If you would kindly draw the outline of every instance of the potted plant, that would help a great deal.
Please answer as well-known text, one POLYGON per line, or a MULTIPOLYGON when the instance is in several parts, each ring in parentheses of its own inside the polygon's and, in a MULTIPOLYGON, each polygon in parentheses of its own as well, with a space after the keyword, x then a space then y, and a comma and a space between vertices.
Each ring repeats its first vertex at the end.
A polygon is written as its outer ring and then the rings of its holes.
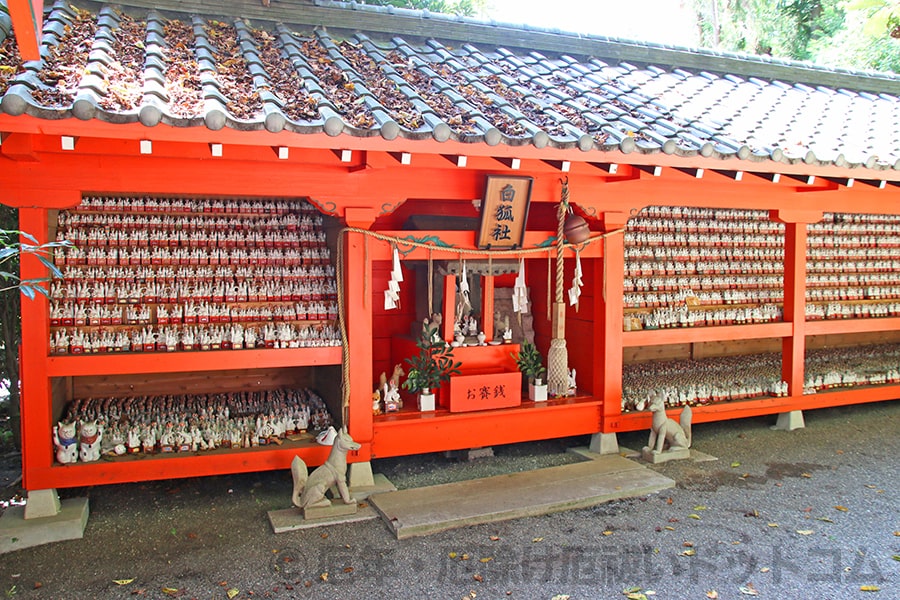
POLYGON ((532 343, 526 340, 522 342, 518 356, 511 355, 515 360, 518 367, 528 381, 529 397, 530 401, 547 401, 547 385, 543 380, 541 376, 546 370, 543 364, 543 358, 536 346, 532 343))
POLYGON ((445 382, 449 381, 451 375, 459 374, 461 363, 453 360, 453 348, 439 337, 437 325, 429 325, 423 329, 422 333, 416 344, 419 350, 418 354, 404 360, 410 367, 407 378, 403 383, 403 387, 413 393, 418 393, 419 409, 424 411, 435 409, 435 403, 434 392, 445 382))

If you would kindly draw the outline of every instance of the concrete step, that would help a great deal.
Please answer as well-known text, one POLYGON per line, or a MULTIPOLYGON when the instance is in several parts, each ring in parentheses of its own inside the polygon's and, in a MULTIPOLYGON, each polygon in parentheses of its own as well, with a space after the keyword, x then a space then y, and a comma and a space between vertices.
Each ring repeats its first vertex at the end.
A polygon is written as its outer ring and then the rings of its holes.
POLYGON ((611 500, 644 495, 674 486, 675 482, 636 462, 617 455, 598 455, 596 460, 466 481, 371 495, 369 501, 386 521, 398 539, 429 534, 457 527, 550 513, 592 506, 611 500))

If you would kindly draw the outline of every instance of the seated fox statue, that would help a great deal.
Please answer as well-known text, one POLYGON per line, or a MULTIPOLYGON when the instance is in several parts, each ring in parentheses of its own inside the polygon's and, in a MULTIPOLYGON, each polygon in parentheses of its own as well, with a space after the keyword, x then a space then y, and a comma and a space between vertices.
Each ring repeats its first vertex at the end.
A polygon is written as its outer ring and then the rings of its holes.
POLYGON ((360 449, 360 444, 355 442, 344 427, 334 438, 332 449, 326 462, 309 474, 305 463, 299 456, 295 456, 291 465, 293 484, 292 504, 300 509, 330 507, 331 501, 325 494, 332 486, 336 486, 339 494, 345 504, 354 504, 355 500, 351 498, 347 483, 347 452, 360 449))

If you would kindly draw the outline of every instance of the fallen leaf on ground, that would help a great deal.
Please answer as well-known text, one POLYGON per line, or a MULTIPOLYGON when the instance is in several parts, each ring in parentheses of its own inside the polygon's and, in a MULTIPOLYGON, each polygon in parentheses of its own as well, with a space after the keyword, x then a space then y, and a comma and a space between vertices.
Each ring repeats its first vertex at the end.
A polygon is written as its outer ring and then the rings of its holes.
POLYGON ((900 561, 900 555, 896 554, 892 556, 893 560, 898 561, 900 561))
POLYGON ((667 506, 668 505, 672 505, 673 503, 673 498, 669 497, 668 497, 666 501, 667 506))
POLYGON ((113 580, 114 583, 121 586, 130 584, 131 583, 136 579, 134 578, 130 578, 128 579, 123 579, 113 580))
POLYGON ((826 517, 818 517, 817 520, 829 523, 834 523, 834 521, 826 517))
POLYGON ((754 587, 752 583, 749 583, 745 586, 739 587, 740 593, 747 595, 754 596, 759 596, 759 591, 754 587))
POLYGON ((329 575, 328 572, 323 572, 319 577, 323 582, 327 582, 328 580, 329 575))
POLYGON ((495 535, 491 535, 493 536, 490 536, 490 540, 493 541, 499 541, 500 539, 500 537, 495 535))
POLYGON ((551 600, 570 600, 570 596, 568 595, 554 595, 551 600))
POLYGON ((717 600, 719 597, 718 592, 715 590, 710 590, 706 592, 706 597, 711 600, 717 600))
POLYGON ((466 561, 470 559, 470 556, 466 553, 465 553, 460 556, 461 560, 466 561))
POLYGON ((688 518, 689 518, 697 520, 701 520, 701 517, 698 515, 694 513, 690 514, 689 513, 688 518))
POLYGON ((479 574, 477 574, 477 573, 473 575, 473 579, 476 581, 481 582, 483 581, 483 577, 479 574))
POLYGON ((680 553, 680 555, 685 556, 694 556, 697 552, 693 549, 688 549, 680 553))
POLYGON ((894 536, 899 537, 900 537, 900 531, 894 531, 893 534, 894 536))
POLYGON ((230 600, 236 597, 240 592, 240 591, 235 588, 231 588, 226 591, 227 598, 230 600))
POLYGON ((610 530, 604 530, 602 533, 602 535, 607 536, 612 535, 613 532, 610 530))
POLYGON ((342 571, 346 574, 352 573, 354 570, 354 568, 352 567, 345 567, 342 571))
POLYGON ((671 526, 665 526, 664 529, 667 530, 671 531, 675 531, 675 528, 671 526))
POLYGON ((761 573, 768 573, 771 569, 768 567, 762 567, 760 570, 761 573))
POLYGON ((742 464, 739 462, 732 462, 731 464, 731 468, 736 468, 740 466, 742 464))
POLYGON ((815 532, 812 530, 807 530, 796 530, 796 533, 800 535, 809 536, 807 535, 811 535, 815 532))
POLYGON ((487 563, 493 560, 493 557, 484 557, 478 560, 482 563, 487 563))
POLYGON ((694 543, 691 541, 685 541, 684 543, 683 541, 683 546, 686 547, 690 548, 694 546, 694 543))
POLYGON ((532 539, 532 542, 535 543, 542 542, 544 538, 542 537, 536 537, 532 539))
POLYGON ((707 510, 707 507, 703 505, 696 505, 693 510, 698 511, 702 511, 707 510))
POLYGON ((766 525, 771 528, 775 528, 779 527, 778 523, 771 522, 766 525))
POLYGON ((754 509, 750 511, 749 511, 744 514, 745 517, 753 517, 758 518, 759 514, 758 510, 754 509))
POLYGON ((847 512, 850 510, 846 507, 841 505, 836 505, 838 506, 834 506, 835 509, 842 512, 847 512))
POLYGON ((448 556, 452 559, 457 558, 458 554, 455 552, 449 552, 448 556))
POLYGON ((184 593, 181 589, 174 588, 164 587, 166 588, 162 588, 162 592, 167 595, 172 596, 179 596, 183 594, 184 593))
POLYGON ((800 477, 801 476, 803 478, 810 478, 813 476, 809 473, 801 473, 800 477))
POLYGON ((869 592, 878 592, 882 589, 878 586, 874 585, 864 585, 860 587, 860 591, 869 592))

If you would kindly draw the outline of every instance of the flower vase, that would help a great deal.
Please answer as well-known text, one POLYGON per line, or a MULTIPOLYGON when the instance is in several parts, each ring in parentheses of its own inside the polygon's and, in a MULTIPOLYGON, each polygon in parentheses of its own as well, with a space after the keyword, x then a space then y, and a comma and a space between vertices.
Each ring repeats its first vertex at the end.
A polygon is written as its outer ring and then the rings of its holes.
POLYGON ((423 388, 418 395, 418 405, 420 411, 435 411, 435 394, 428 388, 423 388))
POLYGON ((547 384, 543 382, 541 378, 537 378, 529 382, 529 400, 536 402, 547 401, 547 384))

